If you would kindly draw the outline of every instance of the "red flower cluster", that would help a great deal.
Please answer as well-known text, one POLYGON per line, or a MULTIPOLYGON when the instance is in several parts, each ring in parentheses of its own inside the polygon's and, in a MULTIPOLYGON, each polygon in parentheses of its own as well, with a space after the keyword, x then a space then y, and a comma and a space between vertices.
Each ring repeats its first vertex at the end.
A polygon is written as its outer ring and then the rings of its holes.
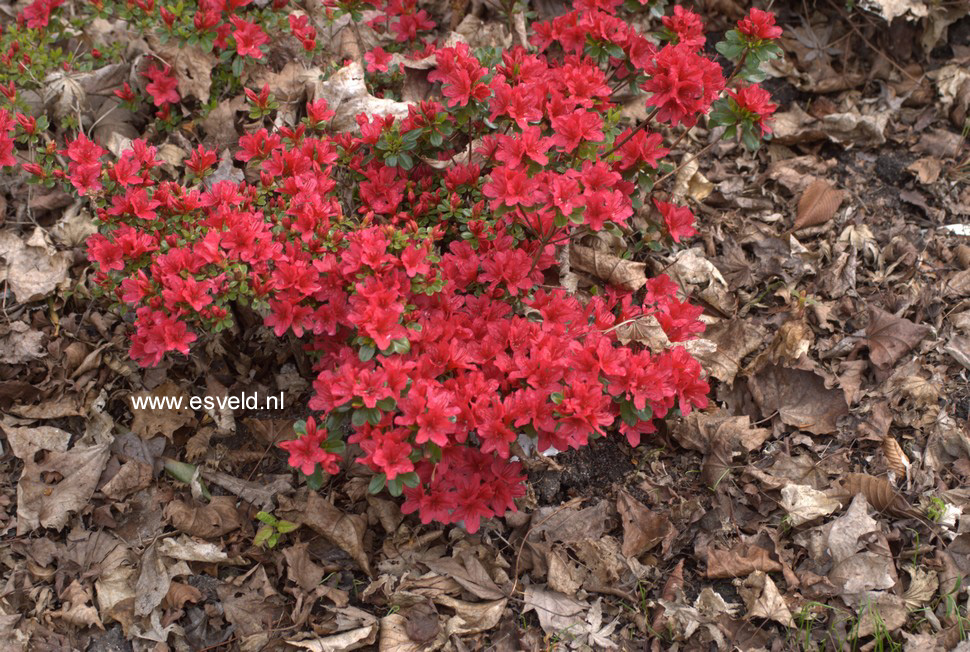
MULTIPOLYGON (((617 430, 634 445, 668 413, 706 406, 708 388, 700 366, 681 345, 654 351, 619 336, 640 319, 655 319, 674 344, 701 333, 700 310, 678 297, 678 287, 664 275, 649 280, 644 294, 611 288, 587 301, 543 285, 557 267, 557 247, 579 230, 615 229, 629 222, 640 189, 651 188, 667 150, 660 134, 643 129, 620 131, 612 117, 613 80, 623 79, 647 89, 657 120, 692 126, 726 85, 718 66, 698 52, 705 38, 697 15, 678 9, 665 22, 670 42, 659 50, 619 17, 615 0, 583 0, 572 12, 535 27, 539 55, 516 46, 485 64, 464 44, 422 51, 437 62, 428 79, 440 85, 440 98, 411 106, 406 117, 359 115, 359 133, 329 133, 333 112, 322 99, 308 105, 301 125, 270 130, 260 126, 240 138, 234 159, 247 168, 246 181, 206 183, 217 154, 200 146, 187 158, 185 180, 164 180, 155 148, 138 140, 113 163, 102 164, 104 149, 82 135, 66 145, 67 169, 52 171, 97 201, 100 232, 88 240, 89 258, 98 266, 94 280, 135 314, 130 356, 144 365, 158 364, 167 353, 187 353, 194 341, 232 325, 233 302, 254 307, 276 335, 301 337, 318 360, 310 405, 326 422, 309 419, 299 438, 283 444, 291 465, 307 475, 338 472, 333 438, 344 436, 360 450, 356 461, 371 468, 393 491, 405 490, 404 512, 477 530, 482 519, 513 509, 524 480, 512 452, 520 438, 533 439, 539 450, 576 448, 617 430)), ((242 56, 261 57, 267 34, 232 12, 249 2, 202 0, 193 21, 242 56)), ((432 24, 414 0, 391 0, 377 24, 407 42, 432 24)), ((688 208, 653 199, 673 242, 694 234, 694 216, 688 208)), ((156 106, 180 101, 170 69, 153 65, 145 72, 156 106)), ((771 105, 756 89, 743 87, 730 95, 745 110, 766 116, 771 105)), ((268 87, 246 93, 261 116, 274 110, 268 87)), ((305 44, 316 37, 302 15, 289 16, 291 32, 305 44)), ((391 55, 379 48, 367 54, 368 70, 386 72, 391 55)), ((0 110, 0 163, 10 160, 3 139, 13 128, 8 114, 0 110)))

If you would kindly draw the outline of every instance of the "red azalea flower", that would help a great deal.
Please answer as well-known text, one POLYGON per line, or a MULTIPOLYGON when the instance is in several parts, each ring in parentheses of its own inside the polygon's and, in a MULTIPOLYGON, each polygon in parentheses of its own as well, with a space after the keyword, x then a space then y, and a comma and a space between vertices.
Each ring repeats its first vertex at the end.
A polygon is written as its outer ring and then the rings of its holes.
POLYGON ((703 25, 699 15, 676 4, 673 9, 673 16, 663 16, 662 22, 677 38, 677 42, 698 49, 703 48, 706 39, 703 33, 703 25))
POLYGON ((745 17, 738 21, 737 25, 740 33, 745 36, 751 41, 763 41, 776 39, 781 36, 783 30, 779 27, 775 26, 775 16, 772 12, 768 12, 755 8, 751 8, 749 14, 745 17))
POLYGON ((695 218, 692 212, 686 207, 660 201, 655 199, 654 203, 663 216, 669 233, 675 242, 680 242, 681 238, 691 236, 697 233, 693 226, 695 218))
POLYGON ((230 20, 235 30, 231 33, 235 41, 237 54, 241 56, 249 56, 257 60, 262 59, 264 55, 260 48, 269 42, 269 38, 259 25, 245 20, 237 16, 233 15, 230 20))
POLYGON ((152 96, 155 106, 161 107, 168 103, 176 103, 180 101, 180 97, 177 88, 177 81, 170 65, 166 65, 162 69, 153 63, 143 74, 146 77, 151 80, 145 87, 146 91, 152 96))
POLYGON ((771 102, 771 96, 769 92, 757 85, 739 86, 737 90, 728 90, 728 94, 734 101, 740 111, 745 112, 754 118, 764 134, 771 133, 771 128, 766 124, 777 108, 777 104, 771 102))
POLYGON ((660 109, 656 117, 660 121, 693 126, 701 114, 705 113, 724 87, 724 79, 719 65, 709 59, 698 54, 685 44, 666 46, 659 51, 650 71, 651 78, 642 85, 643 89, 653 94, 647 103, 660 109))
POLYGON ((392 59, 392 54, 387 52, 382 47, 376 47, 372 50, 364 54, 364 58, 367 63, 367 72, 375 73, 376 72, 387 72, 389 69, 389 65, 392 59))

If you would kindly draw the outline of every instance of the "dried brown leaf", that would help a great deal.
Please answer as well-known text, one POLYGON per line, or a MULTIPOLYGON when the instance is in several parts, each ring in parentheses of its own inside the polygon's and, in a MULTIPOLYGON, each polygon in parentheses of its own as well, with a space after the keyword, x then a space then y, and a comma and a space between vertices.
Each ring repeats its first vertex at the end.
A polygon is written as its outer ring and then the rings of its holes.
POLYGON ((405 630, 410 640, 419 643, 426 643, 434 639, 438 634, 441 628, 439 616, 432 600, 417 604, 401 612, 405 619, 405 630))
POLYGON ((897 478, 906 478, 910 462, 904 451, 894 437, 888 435, 883 439, 882 448, 889 469, 895 473, 897 478))
POLYGON ((199 602, 203 596, 202 592, 197 588, 191 585, 180 582, 174 581, 170 584, 168 592, 165 597, 166 604, 175 609, 181 609, 187 602, 194 604, 199 602))
POLYGON ((916 323, 883 310, 875 306, 869 306, 869 323, 866 329, 866 336, 871 360, 876 367, 883 369, 887 369, 897 362, 900 358, 912 349, 925 337, 930 333, 930 328, 924 325, 916 323))
POLYGON ((212 538, 221 536, 240 527, 242 523, 235 506, 235 498, 231 496, 214 496, 208 504, 191 504, 178 500, 172 502, 165 508, 165 516, 176 529, 189 535, 204 538, 212 538))
POLYGON ((96 627, 102 630, 105 629, 96 609, 92 604, 92 596, 90 591, 83 586, 75 579, 65 590, 61 598, 61 608, 51 614, 76 627, 82 628, 87 627, 96 627))
POLYGON ((814 434, 830 434, 836 431, 838 418, 849 413, 843 392, 837 389, 828 389, 822 377, 812 371, 769 364, 749 379, 749 388, 763 415, 767 417, 777 412, 782 422, 814 434))
POLYGON ((707 567, 706 576, 711 579, 741 577, 746 576, 756 571, 771 572, 777 572, 782 570, 782 565, 770 557, 769 551, 759 546, 751 544, 740 543, 730 550, 721 550, 711 547, 707 547, 707 567))
POLYGON ((617 499, 617 509, 621 516, 624 534, 622 553, 628 557, 636 557, 652 548, 666 539, 671 540, 676 534, 676 530, 665 515, 652 512, 626 492, 621 490, 617 499))
POLYGON ((368 575, 372 574, 371 567, 363 546, 363 537, 367 529, 366 516, 345 513, 315 492, 308 493, 306 506, 281 498, 280 516, 287 520, 304 524, 321 534, 334 544, 346 552, 368 575))
POLYGON ((149 486, 153 478, 153 471, 151 466, 138 460, 129 460, 123 464, 116 474, 102 488, 102 493, 113 500, 119 500, 132 493, 149 486))
POLYGON ((836 189, 827 181, 820 179, 809 185, 802 195, 798 203, 797 215, 793 227, 795 231, 805 228, 824 224, 832 218, 844 200, 844 192, 836 189))
POLYGON ((862 473, 848 473, 845 478, 841 488, 837 490, 841 496, 848 498, 861 493, 876 511, 899 517, 923 519, 922 515, 910 505, 904 496, 896 491, 885 478, 877 477, 862 473))
POLYGON ((310 559, 307 543, 298 543, 284 549, 283 553, 287 563, 287 578, 308 592, 313 590, 322 580, 325 575, 325 570, 310 559))
POLYGON ((775 584, 768 575, 761 571, 755 571, 742 582, 738 582, 738 590, 745 604, 748 611, 747 617, 753 617, 774 620, 787 627, 793 627, 795 623, 788 607, 775 584))
POLYGON ((633 291, 639 290, 646 284, 645 263, 626 260, 605 252, 584 245, 573 244, 570 248, 570 264, 576 269, 591 275, 610 284, 633 291))
MULTIPOLYGON (((684 580, 684 576, 683 572, 685 560, 681 559, 673 570, 669 575, 664 585, 661 595, 661 599, 667 602, 674 602, 678 594, 683 591, 684 580)), ((662 626, 665 612, 665 607, 659 606, 653 618, 651 625, 655 631, 659 631, 662 626)))
POLYGON ((0 232, 0 281, 5 281, 18 302, 25 303, 45 298, 68 280, 68 273, 74 256, 68 251, 56 251, 47 241, 42 230, 38 226, 34 233, 26 242, 11 231, 0 232))
POLYGON ((77 446, 66 452, 50 452, 41 462, 35 462, 32 457, 25 460, 23 473, 17 488, 17 534, 24 534, 38 527, 48 527, 58 530, 66 526, 70 512, 79 511, 88 505, 109 456, 108 444, 91 446, 77 446))

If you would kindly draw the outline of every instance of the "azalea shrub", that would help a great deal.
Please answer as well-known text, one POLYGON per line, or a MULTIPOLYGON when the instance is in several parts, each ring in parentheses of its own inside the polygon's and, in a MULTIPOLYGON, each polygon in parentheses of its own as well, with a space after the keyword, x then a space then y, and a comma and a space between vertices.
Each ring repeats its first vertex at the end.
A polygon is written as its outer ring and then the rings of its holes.
MULTIPOLYGON (((701 18, 679 6, 663 18, 656 33, 642 35, 624 18, 616 0, 585 0, 564 16, 532 25, 531 45, 499 51, 423 43, 413 56, 434 56, 434 98, 410 106, 406 118, 359 114, 355 132, 332 131, 333 108, 320 98, 308 103, 300 124, 270 128, 273 110, 267 90, 249 89, 252 114, 263 120, 240 138, 234 158, 245 170, 245 181, 212 180, 218 155, 201 144, 187 157, 181 178, 165 178, 155 145, 138 139, 116 160, 83 133, 69 139, 63 150, 38 148, 26 168, 38 180, 63 181, 95 205, 101 230, 87 241, 96 285, 132 315, 131 357, 144 367, 158 364, 167 355, 187 354, 198 340, 232 327, 236 305, 258 312, 276 337, 300 339, 316 363, 310 418, 296 424, 297 438, 281 445, 313 489, 340 469, 348 443, 374 475, 369 489, 404 496, 402 511, 419 515, 422 522, 461 523, 473 533, 484 519, 513 510, 525 483, 516 452, 576 449, 615 431, 635 446, 668 414, 706 407, 709 388, 700 365, 681 344, 703 332, 699 309, 678 296, 679 287, 664 274, 652 278, 636 293, 607 285, 594 294, 574 295, 558 284, 563 252, 575 236, 606 231, 640 237, 653 249, 674 246, 695 234, 694 214, 663 191, 672 172, 667 139, 702 121, 753 148, 770 132, 771 99, 757 84, 758 64, 778 54, 773 15, 753 8, 718 49, 731 62, 726 69, 705 54, 701 18), (614 99, 621 88, 641 90, 649 117, 635 126, 622 126, 614 99), (672 346, 655 351, 622 334, 644 319, 657 320, 672 346)), ((414 42, 431 21, 415 4, 393 0, 374 23, 403 42, 414 42)), ((387 52, 368 53, 373 75, 387 73, 387 52)), ((25 128, 4 113, 5 134, 25 128)), ((359 17, 360 5, 337 7, 359 17)))

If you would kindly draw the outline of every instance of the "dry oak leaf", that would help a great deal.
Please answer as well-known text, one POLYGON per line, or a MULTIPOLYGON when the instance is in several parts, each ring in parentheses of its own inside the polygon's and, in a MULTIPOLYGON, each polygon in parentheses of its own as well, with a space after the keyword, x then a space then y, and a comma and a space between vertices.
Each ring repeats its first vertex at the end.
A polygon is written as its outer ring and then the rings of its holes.
POLYGON ((706 552, 706 560, 707 566, 706 577, 712 579, 730 578, 746 576, 756 571, 771 572, 777 572, 782 570, 782 565, 770 557, 769 551, 759 546, 752 544, 739 543, 729 551, 716 549, 709 545, 706 552))
POLYGON ((190 504, 180 500, 175 500, 166 507, 165 516, 174 528, 186 534, 203 538, 213 538, 222 536, 240 527, 242 523, 235 505, 236 499, 231 496, 214 496, 208 504, 190 504))
POLYGON ((793 227, 794 231, 813 226, 817 226, 825 223, 831 219, 840 207, 844 199, 844 192, 836 189, 827 181, 819 179, 808 186, 799 200, 796 218, 793 227))
POLYGON ((621 517, 624 531, 622 552, 625 557, 636 557, 662 542, 666 542, 666 548, 676 535, 677 531, 665 515, 652 512, 629 494, 621 490, 617 499, 617 509, 621 517))
POLYGON ((875 306, 869 306, 869 323, 865 330, 867 344, 869 348, 870 359, 877 368, 886 369, 892 366, 904 355, 912 349, 932 331, 929 327, 892 314, 875 306))

